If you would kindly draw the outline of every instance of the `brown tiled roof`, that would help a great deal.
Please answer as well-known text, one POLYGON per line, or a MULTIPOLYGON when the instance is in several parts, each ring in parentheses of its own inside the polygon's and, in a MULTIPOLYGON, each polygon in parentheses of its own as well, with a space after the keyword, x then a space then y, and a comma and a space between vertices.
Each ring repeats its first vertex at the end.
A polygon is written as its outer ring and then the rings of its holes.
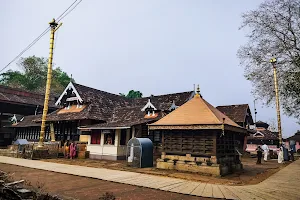
POLYGON ((300 142, 300 131, 299 130, 295 133, 296 134, 286 139, 287 140, 294 140, 300 142))
POLYGON ((217 106, 216 108, 231 119, 235 122, 237 123, 241 123, 245 121, 247 113, 249 106, 248 104, 242 104, 238 105, 233 105, 217 106))
POLYGON ((159 110, 168 110, 171 106, 173 102, 173 100, 176 106, 180 106, 187 102, 191 97, 193 97, 194 92, 193 91, 189 91, 187 92, 176 93, 170 94, 162 95, 146 97, 142 98, 133 99, 133 102, 135 106, 140 106, 141 108, 146 105, 149 99, 150 99, 150 102, 159 110))
POLYGON ((168 125, 166 126, 175 125, 219 125, 223 124, 223 118, 225 119, 224 124, 236 127, 241 128, 241 127, 225 115, 211 105, 201 97, 199 95, 195 95, 192 99, 158 121, 152 124, 153 126, 157 125, 161 126, 168 125))
POLYGON ((103 128, 108 127, 130 127, 134 125, 152 122, 157 120, 161 118, 161 114, 154 118, 145 118, 145 112, 142 112, 140 107, 127 107, 125 108, 119 108, 115 109, 110 120, 106 123, 99 124, 87 126, 87 128, 103 128))
POLYGON ((40 119, 42 115, 40 114, 38 115, 32 115, 24 116, 23 120, 18 122, 19 123, 9 126, 12 127, 20 128, 23 127, 28 127, 41 126, 41 123, 36 123, 35 120, 40 119))
MULTIPOLYGON (((38 93, 30 92, 23 90, 0 85, 0 101, 5 102, 9 102, 21 104, 37 105, 42 106, 44 105, 44 95, 38 93)), ((49 107, 53 108, 57 107, 55 105, 55 98, 52 96, 51 95, 49 102, 49 107)))
MULTIPOLYGON (((73 82, 73 84, 76 90, 87 106, 87 107, 80 112, 72 113, 63 113, 59 114, 58 111, 51 113, 47 116, 47 121, 60 121, 75 120, 90 119, 102 121, 106 121, 110 123, 122 123, 122 115, 116 115, 121 119, 114 122, 111 121, 111 118, 114 118, 113 111, 118 112, 128 112, 127 115, 133 117, 136 121, 143 120, 138 116, 146 114, 140 110, 147 104, 149 98, 151 98, 151 103, 160 110, 168 110, 174 101, 177 106, 179 106, 186 102, 191 96, 192 92, 187 92, 164 95, 142 98, 135 99, 131 99, 118 95, 106 92, 85 86, 73 82), (134 110, 135 114, 131 114, 134 110)), ((145 122, 150 120, 148 118, 145 122)))

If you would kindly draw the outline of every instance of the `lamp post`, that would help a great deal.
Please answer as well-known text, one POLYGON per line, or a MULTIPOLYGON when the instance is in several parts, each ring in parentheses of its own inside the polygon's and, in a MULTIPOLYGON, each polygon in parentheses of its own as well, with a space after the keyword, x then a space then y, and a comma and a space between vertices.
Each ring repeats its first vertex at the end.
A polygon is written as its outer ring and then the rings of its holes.
POLYGON ((273 67, 274 79, 275 92, 276 102, 277 119, 278 127, 278 131, 279 143, 281 146, 282 142, 282 136, 281 123, 280 106, 279 99, 278 84, 277 75, 277 71, 276 66, 277 60, 274 56, 274 58, 270 59, 270 63, 271 63, 273 67))

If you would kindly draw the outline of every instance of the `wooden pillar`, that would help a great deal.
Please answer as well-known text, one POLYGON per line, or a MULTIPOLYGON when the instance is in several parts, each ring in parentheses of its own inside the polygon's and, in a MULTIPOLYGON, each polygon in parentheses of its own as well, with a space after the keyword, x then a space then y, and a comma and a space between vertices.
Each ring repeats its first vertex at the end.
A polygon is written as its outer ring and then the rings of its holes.
POLYGON ((126 146, 127 144, 130 139, 130 128, 128 129, 126 129, 126 146))
POLYGON ((120 137, 121 129, 116 129, 115 132, 115 139, 114 143, 116 143, 113 145, 118 146, 120 145, 120 137))
POLYGON ((55 140, 54 126, 54 124, 52 123, 50 123, 50 132, 51 142, 54 142, 55 140))
POLYGON ((133 125, 132 130, 132 138, 136 137, 135 136, 135 127, 133 125))
POLYGON ((216 156, 217 154, 217 139, 216 141, 217 135, 218 135, 216 131, 214 131, 213 138, 213 155, 216 156))

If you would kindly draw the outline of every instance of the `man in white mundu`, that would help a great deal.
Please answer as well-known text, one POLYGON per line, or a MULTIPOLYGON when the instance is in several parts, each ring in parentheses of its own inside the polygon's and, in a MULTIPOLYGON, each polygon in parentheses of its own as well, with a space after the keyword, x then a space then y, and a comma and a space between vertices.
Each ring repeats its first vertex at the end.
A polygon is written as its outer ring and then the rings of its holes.
POLYGON ((262 148, 264 152, 264 161, 267 161, 268 157, 269 148, 268 147, 265 143, 262 147, 262 148))

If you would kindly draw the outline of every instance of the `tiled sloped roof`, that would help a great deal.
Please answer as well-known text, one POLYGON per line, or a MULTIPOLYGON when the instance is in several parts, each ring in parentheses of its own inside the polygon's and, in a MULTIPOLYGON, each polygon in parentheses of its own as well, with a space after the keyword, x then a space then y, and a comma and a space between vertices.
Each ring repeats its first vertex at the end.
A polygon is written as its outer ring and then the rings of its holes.
POLYGON ((241 127, 225 115, 211 105, 201 97, 199 95, 195 95, 192 99, 158 121, 150 125, 153 126, 157 125, 161 126, 168 125, 166 126, 173 125, 219 125, 223 124, 223 118, 225 119, 224 124, 225 124, 241 128, 241 127))
MULTIPOLYGON (((265 136, 261 137, 256 137, 254 136, 255 134, 251 134, 251 135, 247 137, 247 139, 251 139, 264 140, 278 140, 278 136, 275 131, 274 133, 266 129, 258 129, 257 132, 259 132, 263 134, 265 136)), ((260 134, 258 133, 257 133, 258 136, 260 134)))
POLYGON ((294 135, 286 139, 287 140, 294 140, 300 142, 300 131, 297 131, 294 135))
POLYGON ((242 104, 238 105, 234 105, 218 106, 216 108, 231 119, 235 122, 237 123, 241 123, 245 121, 247 113, 249 106, 248 104, 242 104))
POLYGON ((17 124, 11 125, 11 127, 18 127, 16 128, 26 127, 41 126, 41 123, 34 122, 36 121, 34 120, 40 119, 42 115, 40 114, 38 115, 32 115, 24 116, 23 120, 18 122, 17 124))
MULTIPOLYGON (((22 104, 36 105, 43 106, 44 104, 44 95, 37 93, 30 92, 23 90, 0 85, 0 101, 7 102, 17 103, 22 104)), ((53 96, 51 96, 49 100, 49 107, 53 108, 57 107, 55 105, 55 100, 53 96)))
POLYGON ((171 106, 173 102, 173 100, 176 106, 180 106, 187 102, 192 96, 194 93, 193 91, 189 91, 187 92, 176 93, 170 94, 162 95, 146 97, 142 98, 133 99, 133 104, 134 102, 135 106, 140 106, 141 108, 146 105, 149 99, 150 99, 151 103, 159 110, 168 110, 171 106))
POLYGON ((146 123, 150 122, 155 121, 161 118, 161 114, 154 118, 144 118, 146 113, 141 111, 140 107, 126 107, 124 108, 118 108, 114 110, 112 116, 108 122, 106 123, 99 124, 87 126, 87 128, 99 128, 104 127, 102 128, 109 127, 129 127, 134 125, 146 123))
MULTIPOLYGON (((111 118, 113 118, 113 111, 118 112, 123 112, 128 111, 127 116, 131 116, 136 117, 136 120, 142 120, 138 116, 146 114, 140 110, 145 106, 148 101, 148 98, 131 99, 118 95, 106 92, 85 86, 75 83, 73 83, 74 86, 79 95, 86 104, 88 104, 87 107, 80 112, 72 113, 58 113, 58 111, 52 113, 47 116, 47 121, 59 121, 70 120, 91 119, 95 119, 95 120, 111 122, 111 118), (133 115, 133 111, 135 112, 133 115)), ((149 97, 154 105, 159 110, 168 110, 174 101, 177 106, 179 106, 188 101, 191 96, 192 92, 182 92, 184 93, 179 93, 164 95, 149 97)), ((120 121, 121 123, 122 115, 115 115, 120 117, 119 123, 120 121)))

